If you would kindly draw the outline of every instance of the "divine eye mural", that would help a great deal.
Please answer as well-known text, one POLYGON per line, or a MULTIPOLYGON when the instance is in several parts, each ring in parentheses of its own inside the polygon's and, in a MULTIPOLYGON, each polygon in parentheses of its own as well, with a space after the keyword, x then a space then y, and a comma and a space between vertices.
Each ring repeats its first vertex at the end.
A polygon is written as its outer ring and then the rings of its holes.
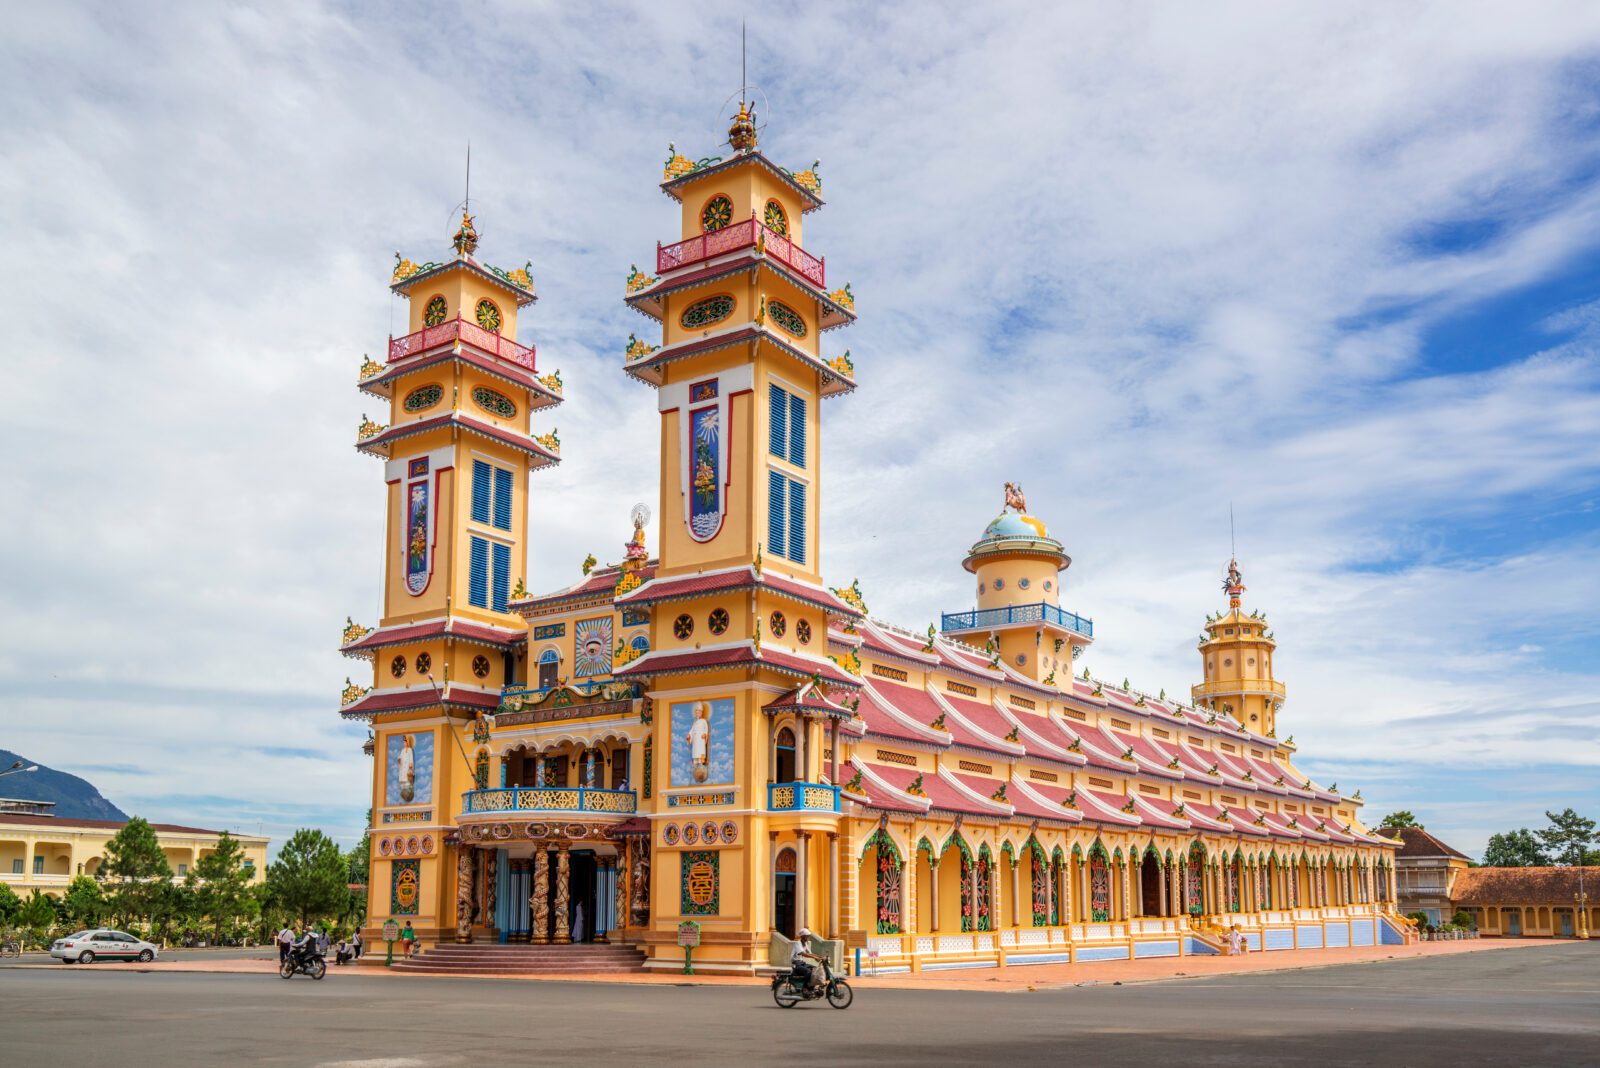
POLYGON ((711 406, 691 412, 691 485, 689 525, 694 538, 704 541, 715 535, 721 525, 723 513, 719 407, 711 406))
POLYGON ((385 805, 400 805, 428 803, 431 799, 433 760, 433 735, 425 733, 405 733, 386 736, 386 778, 385 805))
POLYGON ((583 677, 610 674, 612 670, 612 641, 613 617, 607 616, 598 618, 578 621, 574 628, 575 640, 574 677, 583 677))
POLYGON ((734 779, 734 699, 725 698, 709 701, 680 702, 671 705, 671 730, 673 742, 671 760, 671 786, 732 783, 734 779))

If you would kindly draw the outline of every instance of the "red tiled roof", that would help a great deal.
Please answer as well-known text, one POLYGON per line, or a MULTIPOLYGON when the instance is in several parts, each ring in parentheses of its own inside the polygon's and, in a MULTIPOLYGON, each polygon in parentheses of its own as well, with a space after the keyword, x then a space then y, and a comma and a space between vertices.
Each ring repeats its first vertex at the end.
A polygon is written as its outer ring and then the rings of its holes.
MULTIPOLYGON (((894 795, 885 791, 864 774, 862 787, 866 792, 869 806, 878 809, 906 812, 925 812, 924 806, 916 801, 894 795)), ((903 794, 919 773, 912 769, 875 764, 854 758, 852 764, 881 779, 903 794)))
MULTIPOLYGON (((1453 883, 1450 896, 1453 904, 1481 906, 1506 905, 1547 905, 1572 907, 1580 887, 1579 867, 1478 867, 1459 871, 1453 883)), ((1597 895, 1595 887, 1600 887, 1600 865, 1581 868, 1583 885, 1592 902, 1597 895)))
POLYGON ((750 642, 743 642, 712 649, 676 651, 653 650, 615 671, 616 678, 655 676, 742 666, 764 666, 802 678, 818 675, 832 686, 854 689, 861 687, 861 680, 844 672, 833 663, 800 656, 778 648, 764 646, 758 655, 750 642))
POLYGON ((522 452, 535 460, 544 461, 531 465, 536 468, 559 463, 559 457, 537 444, 531 436, 497 427, 458 412, 452 412, 412 422, 395 425, 370 438, 356 442, 357 450, 380 456, 387 456, 386 447, 400 440, 449 425, 454 425, 490 440, 522 452))
POLYGON ((850 718, 851 711, 833 702, 818 688, 807 680, 763 706, 764 711, 771 713, 790 711, 837 717, 850 718))
MULTIPOLYGON (((613 592, 621 570, 620 566, 612 565, 594 570, 579 582, 565 589, 512 601, 510 605, 511 609, 526 614, 531 610, 548 607, 566 601, 587 600, 613 592)), ((658 564, 656 560, 650 560, 639 570, 640 580, 646 582, 654 577, 658 564)))
POLYGON ((341 647, 341 651, 347 655, 358 655, 389 646, 443 636, 448 636, 504 649, 509 648, 526 640, 526 632, 508 628, 502 628, 458 618, 443 618, 376 629, 357 641, 341 647))
MULTIPOLYGON (((345 718, 363 718, 382 713, 430 707, 441 703, 438 693, 431 687, 375 689, 366 696, 341 709, 340 715, 345 718)), ((499 708, 500 695, 464 689, 452 683, 444 687, 444 704, 491 710, 499 708)))
POLYGON ((972 800, 948 781, 939 773, 925 775, 923 783, 923 788, 932 804, 933 808, 975 815, 995 816, 999 814, 994 806, 1001 803, 981 804, 972 800))
MULTIPOLYGON (((0 812, 0 825, 19 825, 47 827, 103 829, 115 831, 125 826, 127 821, 72 818, 44 815, 0 812)), ((217 830, 164 823, 150 823, 151 828, 158 832, 176 834, 192 834, 213 835, 223 833, 217 830)), ((229 832, 233 838, 252 838, 257 837, 229 832)))
POLYGON ((1154 746, 1151 741, 1138 734, 1112 730, 1111 734, 1114 739, 1122 743, 1124 750, 1129 747, 1133 748, 1136 757, 1143 768, 1150 773, 1166 778, 1178 779, 1183 777, 1181 771, 1169 767, 1171 756, 1165 754, 1154 746))
POLYGON ((1128 798, 1123 795, 1105 793, 1100 791, 1079 789, 1077 797, 1085 819, 1095 822, 1123 826, 1138 826, 1143 822, 1139 815, 1126 813, 1121 810, 1128 802, 1128 798))
POLYGON ((1026 789, 1015 788, 1008 792, 1016 805, 1019 814, 1032 816, 1041 814, 1036 811, 1037 803, 1029 799, 1025 805, 1017 802, 1017 798, 1025 798, 1029 790, 1045 799, 1046 804, 1043 817, 1077 823, 1085 818, 1081 808, 1068 808, 1063 803, 1071 788, 1028 780, 1025 784, 1026 789))
POLYGON ((1452 857, 1471 860, 1467 856, 1442 841, 1421 827, 1386 828, 1388 834, 1400 837, 1403 844, 1396 852, 1396 857, 1452 857))
POLYGON ((856 618, 861 614, 828 590, 766 571, 757 576, 751 567, 739 567, 717 572, 654 578, 616 600, 618 605, 636 606, 724 593, 753 588, 761 588, 795 600, 822 608, 832 614, 856 618))
POLYGON ((552 391, 526 370, 479 354, 469 348, 456 349, 452 347, 409 362, 391 365, 381 374, 358 382, 358 388, 372 395, 386 396, 374 387, 391 385, 395 379, 452 360, 459 360, 485 372, 532 391, 558 403, 563 399, 562 395, 552 391))
POLYGON ((873 682, 874 690, 904 716, 922 725, 930 725, 944 715, 944 732, 948 736, 950 743, 999 755, 1012 755, 1002 746, 971 729, 957 719, 945 715, 944 710, 934 698, 923 689, 880 681, 873 682))
POLYGON ((968 789, 995 805, 1010 806, 1008 782, 1003 779, 994 779, 972 774, 956 772, 945 772, 952 778, 968 789), (1003 802, 994 800, 993 795, 1001 786, 1008 786, 1008 800, 1003 802))
POLYGON ((940 697, 953 708, 957 714, 989 738, 985 739, 988 748, 993 749, 995 744, 1015 749, 1018 756, 1026 752, 1026 744, 1020 740, 1020 729, 1018 741, 1011 741, 1006 736, 1016 729, 991 705, 946 693, 940 697))

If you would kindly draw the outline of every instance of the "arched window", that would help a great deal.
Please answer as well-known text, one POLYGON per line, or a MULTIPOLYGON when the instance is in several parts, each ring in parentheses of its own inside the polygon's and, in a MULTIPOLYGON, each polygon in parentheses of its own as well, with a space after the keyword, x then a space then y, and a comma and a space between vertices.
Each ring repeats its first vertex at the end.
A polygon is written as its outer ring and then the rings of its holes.
POLYGON ((552 687, 558 682, 560 658, 558 652, 553 649, 546 649, 540 655, 538 663, 538 686, 542 689, 552 687))
POLYGON ((774 777, 777 782, 796 782, 797 765, 796 738, 794 731, 786 726, 778 732, 775 744, 775 754, 774 777))
POLYGON ((793 938, 796 932, 795 915, 795 900, 797 857, 793 848, 786 847, 779 851, 774 863, 773 892, 773 927, 787 938, 793 938))

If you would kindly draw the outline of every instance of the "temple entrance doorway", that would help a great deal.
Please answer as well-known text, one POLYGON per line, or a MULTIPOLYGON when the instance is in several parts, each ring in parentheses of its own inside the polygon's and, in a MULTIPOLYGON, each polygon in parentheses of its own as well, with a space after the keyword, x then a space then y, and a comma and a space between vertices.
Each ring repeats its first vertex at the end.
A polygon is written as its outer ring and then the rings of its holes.
POLYGON ((797 929, 795 921, 796 891, 796 855, 793 849, 785 848, 779 852, 775 862, 773 885, 773 927, 787 938, 794 939, 797 929))
POLYGON ((1522 936, 1521 909, 1514 908, 1505 912, 1506 922, 1506 935, 1513 937, 1518 937, 1522 936))
POLYGON ((1157 857, 1151 853, 1146 853, 1143 858, 1140 870, 1141 900, 1142 914, 1146 916, 1159 916, 1164 914, 1161 905, 1161 887, 1162 871, 1157 857))
POLYGON ((589 850, 575 850, 571 852, 570 866, 570 904, 569 927, 573 943, 594 941, 597 870, 594 851, 589 850))

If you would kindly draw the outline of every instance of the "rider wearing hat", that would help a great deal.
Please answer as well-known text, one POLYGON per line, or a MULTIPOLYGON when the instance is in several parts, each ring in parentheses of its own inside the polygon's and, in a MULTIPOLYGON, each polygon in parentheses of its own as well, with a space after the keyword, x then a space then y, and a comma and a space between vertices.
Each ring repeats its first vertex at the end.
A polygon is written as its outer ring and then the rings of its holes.
POLYGON ((819 966, 822 959, 812 951, 810 941, 813 936, 808 928, 800 928, 793 946, 791 962, 794 973, 805 978, 807 989, 813 989, 819 985, 822 977, 822 971, 819 966))

